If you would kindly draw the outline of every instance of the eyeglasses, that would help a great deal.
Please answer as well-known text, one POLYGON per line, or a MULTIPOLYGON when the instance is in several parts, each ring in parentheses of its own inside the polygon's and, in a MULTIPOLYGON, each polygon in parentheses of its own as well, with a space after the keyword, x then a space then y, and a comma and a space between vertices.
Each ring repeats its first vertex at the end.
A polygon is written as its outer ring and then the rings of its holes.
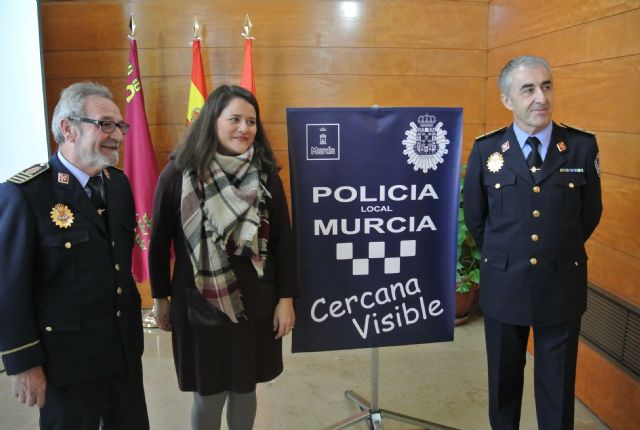
POLYGON ((102 132, 111 133, 115 131, 116 127, 119 128, 123 135, 125 135, 128 133, 130 125, 123 121, 117 122, 110 120, 100 120, 92 119, 84 117, 69 117, 68 120, 78 121, 82 122, 89 123, 96 125, 100 128, 102 132))

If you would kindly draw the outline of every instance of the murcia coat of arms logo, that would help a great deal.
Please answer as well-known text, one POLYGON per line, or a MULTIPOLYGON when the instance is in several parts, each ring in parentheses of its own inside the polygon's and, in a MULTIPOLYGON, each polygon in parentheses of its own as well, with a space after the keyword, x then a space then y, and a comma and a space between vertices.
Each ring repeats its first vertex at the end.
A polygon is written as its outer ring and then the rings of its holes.
POLYGON ((407 163, 412 164, 415 171, 422 170, 425 174, 430 170, 436 170, 439 164, 444 162, 444 155, 448 153, 447 146, 450 142, 447 136, 447 131, 443 129, 443 122, 437 122, 436 115, 425 114, 418 116, 417 122, 410 122, 410 129, 405 131, 406 138, 401 142, 405 147, 403 153, 408 156, 407 163))

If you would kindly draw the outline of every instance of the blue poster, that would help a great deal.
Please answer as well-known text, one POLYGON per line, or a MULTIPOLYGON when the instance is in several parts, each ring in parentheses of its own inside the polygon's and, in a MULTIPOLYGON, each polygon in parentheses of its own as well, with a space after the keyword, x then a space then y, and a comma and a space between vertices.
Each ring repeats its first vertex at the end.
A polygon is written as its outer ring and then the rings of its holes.
POLYGON ((296 240, 301 296, 295 301, 296 326, 293 332, 293 352, 303 352, 375 347, 446 341, 453 340, 455 304, 455 283, 459 177, 462 131, 462 108, 288 108, 287 113, 294 232, 296 240))

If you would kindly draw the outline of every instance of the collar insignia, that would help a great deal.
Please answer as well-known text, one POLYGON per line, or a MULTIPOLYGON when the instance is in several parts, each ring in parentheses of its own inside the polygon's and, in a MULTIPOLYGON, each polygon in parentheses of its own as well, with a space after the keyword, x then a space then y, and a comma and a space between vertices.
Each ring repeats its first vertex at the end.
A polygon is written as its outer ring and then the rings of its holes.
POLYGON ((556 147, 557 147, 559 152, 563 152, 567 150, 566 144, 562 141, 558 143, 557 142, 556 147))
POLYGON ((501 149, 503 153, 507 151, 510 147, 510 143, 507 139, 501 146, 501 149))
POLYGON ((69 207, 61 203, 58 203, 52 208, 51 213, 51 218, 54 224, 60 228, 68 228, 72 225, 74 220, 74 216, 72 212, 69 207))
POLYGON ((68 186, 69 182, 69 175, 65 173, 60 173, 59 171, 57 181, 58 179, 58 183, 67 184, 68 186))
POLYGON ((504 160, 503 155, 497 152, 495 152, 489 156, 487 162, 487 167, 489 171, 493 173, 497 173, 502 167, 504 164, 504 160))
POLYGON ((106 176, 107 179, 110 179, 110 174, 108 170, 107 169, 103 169, 103 175, 106 176))

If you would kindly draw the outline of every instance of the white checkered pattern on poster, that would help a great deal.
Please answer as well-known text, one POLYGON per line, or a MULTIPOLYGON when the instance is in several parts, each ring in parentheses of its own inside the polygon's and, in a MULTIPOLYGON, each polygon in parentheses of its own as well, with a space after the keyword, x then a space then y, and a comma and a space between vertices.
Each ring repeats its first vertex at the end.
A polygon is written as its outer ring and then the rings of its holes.
POLYGON ((380 263, 384 264, 384 274, 393 274, 400 273, 401 263, 401 258, 412 257, 416 255, 416 240, 404 240, 400 242, 400 256, 387 256, 385 242, 369 242, 367 258, 354 258, 354 254, 353 243, 336 243, 336 260, 351 260, 352 264, 352 273, 354 276, 363 275, 368 275, 371 260, 384 260, 380 263))

